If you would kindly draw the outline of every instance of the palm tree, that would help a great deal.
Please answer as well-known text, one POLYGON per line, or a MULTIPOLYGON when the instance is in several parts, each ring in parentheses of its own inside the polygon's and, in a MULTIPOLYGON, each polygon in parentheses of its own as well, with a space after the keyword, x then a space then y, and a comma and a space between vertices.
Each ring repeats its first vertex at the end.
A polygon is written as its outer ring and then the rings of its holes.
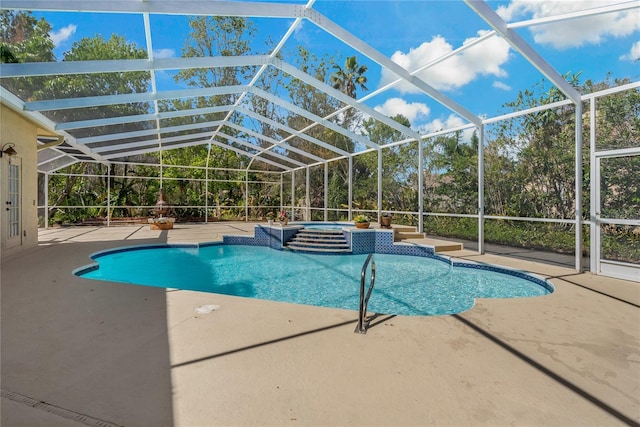
POLYGON ((351 97, 356 99, 356 90, 358 85, 363 90, 368 90, 365 85, 367 82, 367 77, 363 75, 367 70, 367 65, 358 65, 356 56, 346 57, 345 63, 343 68, 336 64, 332 65, 335 71, 330 77, 330 81, 334 88, 339 90, 351 97))

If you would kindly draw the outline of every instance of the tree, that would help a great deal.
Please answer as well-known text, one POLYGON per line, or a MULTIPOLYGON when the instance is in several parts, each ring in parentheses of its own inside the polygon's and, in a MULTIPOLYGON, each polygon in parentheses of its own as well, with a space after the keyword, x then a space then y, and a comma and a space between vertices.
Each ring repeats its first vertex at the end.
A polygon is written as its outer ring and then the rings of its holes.
MULTIPOLYGON (((35 99, 50 99, 73 98, 92 96, 98 96, 146 92, 151 78, 147 72, 122 72, 100 73, 54 76, 45 86, 34 94, 35 99)), ((130 59, 143 59, 147 58, 146 50, 138 47, 121 36, 112 35, 108 40, 99 35, 75 41, 70 50, 64 53, 63 61, 107 60, 130 59)), ((146 113, 150 109, 147 103, 135 103, 52 111, 52 118, 57 121, 68 121, 129 115, 146 113)), ((115 127, 105 128, 96 128, 74 131, 72 136, 79 137, 89 136, 95 134, 130 131, 145 128, 139 124, 122 124, 115 127)))
MULTIPOLYGON (((145 72, 114 72, 72 75, 55 76, 47 81, 33 96, 37 99, 72 98, 146 92, 151 77, 145 72)), ((124 37, 113 35, 107 40, 100 35, 77 40, 63 56, 63 61, 142 59, 147 57, 146 51, 127 41, 124 37)), ((115 175, 136 175, 144 173, 143 169, 128 165, 118 169, 111 165, 110 172, 111 202, 116 205, 132 206, 149 204, 149 198, 145 193, 149 187, 138 180, 126 178, 115 178, 115 175)), ((54 121, 69 121, 143 114, 149 111, 148 103, 135 103, 60 110, 52 111, 48 113, 54 121)), ((125 132, 143 129, 151 125, 140 123, 125 123, 109 126, 72 130, 68 131, 76 138, 92 136, 101 134, 125 132)), ((71 201, 78 195, 78 192, 57 192, 58 198, 55 203, 75 204, 71 201)), ((62 177, 52 176, 51 188, 55 189, 58 184, 67 189, 73 177, 62 177), (67 181, 60 184, 58 180, 67 181)), ((107 194, 107 181, 97 180, 91 185, 98 194, 107 194)), ((84 173, 89 171, 92 165, 83 163, 74 169, 74 173, 84 173)), ((106 141, 93 146, 108 146, 117 151, 117 143, 106 141)), ((112 211, 112 215, 132 215, 131 208, 120 211, 112 211)), ((95 202, 106 203, 106 198, 95 202)), ((55 196, 56 190, 49 193, 55 196)), ((150 170, 147 174, 155 175, 150 170)))
MULTIPOLYGON (((251 48, 251 42, 255 36, 255 27, 254 22, 241 17, 215 16, 204 16, 189 18, 190 31, 182 51, 183 57, 241 56, 247 54, 251 48)), ((239 84, 256 71, 256 67, 239 67, 196 68, 182 70, 175 75, 176 82, 182 82, 188 86, 200 88, 233 85, 239 84)), ((238 95, 226 95, 218 101, 233 102, 238 95)))
POLYGON ((457 132, 453 134, 436 137, 429 142, 432 152, 432 166, 439 174, 439 184, 433 189, 437 199, 431 201, 432 207, 439 211, 454 213, 475 213, 477 205, 477 181, 478 137, 474 134, 471 139, 470 143, 464 141, 462 132, 457 132))
MULTIPOLYGON (((240 17, 209 16, 189 18, 190 31, 182 51, 184 57, 238 56, 245 55, 251 50, 251 45, 255 37, 255 24, 250 20, 240 17)), ((191 87, 201 88, 237 85, 242 84, 256 72, 257 67, 230 67, 202 68, 182 70, 176 74, 175 81, 191 87)), ((215 206, 237 204, 245 199, 245 187, 224 182, 220 179, 238 179, 233 171, 225 171, 210 182, 208 190, 201 189, 207 198, 212 196, 215 206)), ((180 100, 173 100, 163 104, 163 110, 176 111, 209 107, 213 105, 233 105, 241 94, 234 94, 202 97, 180 100)), ((174 149, 165 158, 170 161, 185 165, 206 165, 209 151, 206 145, 174 149)), ((209 166, 215 168, 236 168, 241 166, 242 160, 240 155, 230 150, 224 150, 212 145, 209 166)), ((212 114, 177 117, 165 123, 175 125, 191 123, 202 123, 224 119, 227 113, 212 113, 212 114)), ((180 202, 189 203, 186 199, 195 200, 196 196, 193 190, 188 197, 184 185, 168 182, 168 186, 176 188, 168 188, 168 197, 173 197, 180 202)), ((232 137, 239 136, 239 131, 230 127, 225 127, 221 130, 232 137)), ((240 124, 241 118, 237 113, 228 118, 240 124)), ((218 142, 234 144, 222 137, 216 137, 218 142)), ((191 133, 204 132, 200 129, 180 134, 187 136, 191 133)), ((219 217, 223 215, 222 211, 216 207, 215 215, 219 217)), ((217 126, 207 130, 218 130, 217 126)))
MULTIPOLYGON (((408 211, 414 210, 417 205, 417 179, 418 175, 417 164, 417 157, 418 151, 415 142, 389 148, 383 148, 380 152, 383 158, 382 163, 382 188, 383 196, 381 209, 408 211)), ((385 145, 403 139, 403 133, 379 121, 370 118, 363 122, 363 126, 370 140, 378 145, 385 145)), ((367 169, 357 170, 358 178, 368 177, 370 183, 366 186, 369 190, 368 195, 370 203, 377 205, 377 188, 374 184, 374 180, 377 181, 377 156, 369 155, 362 160, 368 159, 367 169)), ((407 128, 411 126, 410 121, 404 116, 399 114, 391 118, 407 128)))
MULTIPOLYGON (((290 78, 285 81, 284 86, 287 90, 292 103, 320 117, 325 117, 333 113, 340 108, 341 104, 337 99, 295 78, 290 78)), ((329 207, 338 208, 348 203, 348 162, 343 160, 329 163, 329 207)), ((329 81, 329 70, 335 62, 334 58, 330 56, 317 57, 309 52, 303 47, 298 46, 295 62, 298 68, 322 82, 329 81)), ((354 152, 354 143, 343 135, 321 125, 317 125, 306 131, 305 134, 348 152, 354 152)), ((291 145, 322 158, 330 158, 336 154, 331 150, 317 145, 303 138, 295 137, 290 140, 291 145)), ((289 127, 300 130, 305 128, 312 124, 312 120, 289 111, 284 119, 289 127)), ((312 174, 311 192, 310 196, 311 200, 321 200, 324 187, 324 179, 323 174, 312 174)), ((304 161, 309 161, 305 157, 295 153, 289 152, 290 157, 304 161)), ((289 136, 286 132, 280 131, 281 138, 289 136)), ((338 124, 338 117, 333 117, 332 121, 338 124)), ((305 181, 295 180, 300 183, 305 181)))
MULTIPOLYGON (((0 10, 0 61, 4 63, 29 62, 51 62, 56 60, 53 51, 54 45, 49 35, 51 28, 50 24, 43 18, 38 20, 29 12, 0 10)), ((33 93, 44 85, 51 77, 23 77, 21 78, 4 79, 3 84, 5 88, 26 100, 32 99, 33 93)))
POLYGON ((37 20, 30 11, 22 11, 2 10, 0 13, 0 43, 3 47, 3 51, 8 52, 19 62, 48 62, 55 61, 55 56, 53 53, 54 44, 49 35, 51 28, 50 24, 43 18, 37 20))
POLYGON ((346 57, 345 63, 343 68, 336 64, 333 65, 334 72, 331 76, 331 83, 335 89, 337 89, 351 97, 356 99, 356 92, 358 87, 364 91, 368 90, 365 85, 367 82, 367 77, 364 75, 368 69, 366 65, 361 65, 357 63, 357 56, 346 57))

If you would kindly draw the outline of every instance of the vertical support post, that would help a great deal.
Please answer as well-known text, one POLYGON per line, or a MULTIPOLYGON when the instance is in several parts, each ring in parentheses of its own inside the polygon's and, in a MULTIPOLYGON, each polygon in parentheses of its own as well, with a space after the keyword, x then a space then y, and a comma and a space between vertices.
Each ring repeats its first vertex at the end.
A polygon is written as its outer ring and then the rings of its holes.
POLYGON ((211 149, 211 145, 209 142, 208 147, 208 149, 206 162, 205 167, 205 223, 208 223, 208 212, 209 206, 208 202, 209 194, 209 170, 211 149))
POLYGON ((328 221, 328 164, 326 161, 324 164, 324 222, 328 221))
POLYGON ((424 169, 423 141, 419 139, 417 142, 418 144, 418 157, 419 155, 418 164, 418 213, 419 217, 418 224, 418 232, 422 234, 424 230, 423 226, 424 216, 424 169))
POLYGON ((310 222, 311 218, 310 195, 310 168, 306 166, 306 188, 305 201, 306 207, 305 220, 310 222))
POLYGON ((479 132, 478 155, 478 253, 483 255, 485 251, 484 246, 484 217, 485 213, 484 192, 484 141, 485 143, 484 125, 480 125, 478 128, 479 132))
MULTIPOLYGON (((205 217, 205 223, 208 223, 208 197, 209 193, 208 188, 208 181, 209 169, 208 165, 205 168, 205 186, 204 190, 205 202, 205 213, 204 211, 205 217)), ((208 159, 207 158, 207 162, 208 164, 208 159)))
POLYGON ((47 229, 49 228, 48 222, 49 224, 49 173, 45 171, 44 176, 44 228, 47 229))
POLYGON ((593 97, 590 101, 590 271, 595 274, 599 273, 600 243, 600 226, 599 219, 600 215, 599 195, 599 186, 598 184, 600 175, 599 164, 596 160, 596 101, 593 97))
POLYGON ((291 169, 291 198, 290 213, 290 217, 293 222, 295 219, 294 215, 295 199, 295 171, 291 169))
POLYGON ((111 169, 109 164, 107 167, 107 227, 110 227, 111 207, 111 185, 110 187, 111 181, 111 169))
POLYGON ((575 103, 575 268, 577 272, 582 272, 582 226, 583 222, 582 217, 582 212, 583 174, 582 169, 583 165, 582 156, 582 145, 583 141, 582 134, 582 115, 583 109, 582 102, 575 103))
POLYGON ((162 146, 160 141, 159 145, 160 149, 159 154, 160 163, 159 168, 160 188, 161 191, 163 188, 163 159, 162 146))
POLYGON ((379 148, 377 152, 378 152, 377 167, 377 201, 378 211, 377 213, 379 222, 382 214, 382 171, 383 167, 382 158, 382 148, 379 148))
POLYGON ((245 172, 245 222, 248 222, 249 204, 249 197, 248 176, 248 169, 246 169, 245 172))
POLYGON ((278 214, 279 216, 279 212, 283 209, 284 205, 283 196, 284 198, 284 184, 283 180, 284 172, 280 174, 280 206, 278 212, 278 214))
POLYGON ((348 159, 348 220, 351 221, 353 217, 352 212, 353 187, 353 156, 349 156, 348 159))

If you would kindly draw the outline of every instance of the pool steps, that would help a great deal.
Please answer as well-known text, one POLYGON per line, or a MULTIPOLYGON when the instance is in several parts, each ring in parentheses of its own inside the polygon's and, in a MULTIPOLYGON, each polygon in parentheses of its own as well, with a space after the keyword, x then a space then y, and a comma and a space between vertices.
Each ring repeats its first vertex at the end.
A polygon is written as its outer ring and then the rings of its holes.
POLYGON ((393 227, 394 233, 394 241, 401 241, 409 239, 419 239, 425 237, 424 233, 417 232, 415 227, 402 226, 398 226, 394 225, 393 227))
POLYGON ((393 225, 394 235, 394 242, 413 242, 421 244, 426 244, 433 247, 435 253, 462 250, 463 248, 463 244, 449 241, 430 238, 426 238, 424 233, 417 232, 415 227, 393 225))
POLYGON ((302 228, 293 238, 286 243, 285 247, 294 251, 324 253, 350 253, 351 251, 348 243, 341 230, 312 229, 302 228))

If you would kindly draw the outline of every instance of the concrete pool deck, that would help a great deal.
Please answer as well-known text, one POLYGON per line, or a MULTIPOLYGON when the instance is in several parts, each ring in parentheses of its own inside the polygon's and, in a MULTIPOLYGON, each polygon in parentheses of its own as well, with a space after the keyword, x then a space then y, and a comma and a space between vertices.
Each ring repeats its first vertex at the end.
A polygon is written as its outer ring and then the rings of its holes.
POLYGON ((177 224, 172 231, 150 231, 148 226, 54 228, 40 231, 40 247, 2 260, 1 283, 1 426, 96 426, 333 425, 572 426, 637 425, 640 421, 640 284, 601 277, 550 264, 462 250, 445 255, 519 268, 550 278, 557 291, 545 297, 499 300, 478 300, 473 310, 453 316, 421 317, 381 317, 365 336, 353 333, 358 312, 265 301, 212 294, 86 280, 71 275, 72 269, 90 263, 89 254, 100 250, 133 244, 219 241, 224 234, 253 235, 253 223, 177 224), (209 314, 197 314, 194 309, 211 303, 221 307, 209 314))

